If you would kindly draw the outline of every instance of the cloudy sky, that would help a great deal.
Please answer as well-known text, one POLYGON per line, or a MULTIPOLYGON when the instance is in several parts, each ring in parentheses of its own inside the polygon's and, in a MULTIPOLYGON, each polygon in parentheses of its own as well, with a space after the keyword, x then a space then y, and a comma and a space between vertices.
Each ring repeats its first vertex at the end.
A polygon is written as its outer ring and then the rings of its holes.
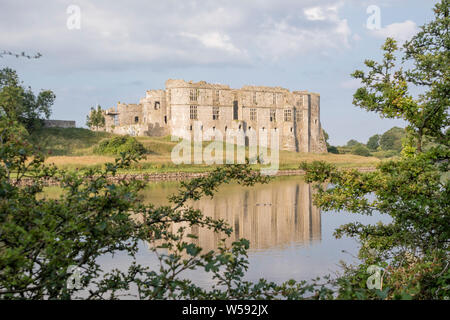
POLYGON ((360 110, 352 105, 352 96, 359 84, 348 75, 362 66, 365 58, 380 59, 380 47, 387 35, 403 41, 415 33, 418 27, 432 19, 435 0, 278 0, 152 0, 144 1, 68 0, 50 1, 0 0, 0 50, 33 53, 40 52, 43 56, 36 60, 8 57, 0 58, 0 67, 8 66, 16 69, 26 85, 30 85, 34 90, 51 89, 57 94, 52 119, 77 120, 77 126, 84 126, 89 107, 98 104, 109 108, 119 102, 137 103, 147 89, 162 89, 166 79, 171 78, 227 84, 234 88, 249 85, 281 86, 293 90, 310 90, 321 94, 321 121, 333 144, 343 144, 354 137, 365 143, 372 134, 381 133, 395 125, 403 125, 401 121, 382 120, 375 114, 360 110), (367 13, 368 6, 378 6, 381 19, 379 29, 367 29, 367 22, 372 13, 367 13), (79 30, 74 17, 73 5, 80 9, 79 30))

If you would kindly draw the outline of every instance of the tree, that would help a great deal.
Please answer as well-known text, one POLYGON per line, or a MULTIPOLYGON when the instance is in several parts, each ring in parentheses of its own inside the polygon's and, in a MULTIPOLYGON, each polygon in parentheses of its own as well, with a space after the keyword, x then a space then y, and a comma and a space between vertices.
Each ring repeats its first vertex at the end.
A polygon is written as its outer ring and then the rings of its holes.
POLYGON ((417 152, 422 152, 422 142, 425 135, 441 143, 448 143, 449 133, 447 129, 450 123, 448 115, 448 108, 450 104, 449 84, 450 70, 449 0, 443 0, 434 7, 435 20, 421 27, 421 31, 403 45, 403 63, 412 64, 412 68, 405 71, 397 63, 398 46, 394 39, 388 38, 383 46, 384 54, 383 62, 379 63, 372 60, 366 60, 365 64, 370 70, 366 73, 360 70, 355 71, 352 76, 361 81, 364 86, 358 89, 354 95, 353 104, 367 110, 378 112, 382 117, 403 119, 408 122, 407 130, 410 134, 410 146, 414 141, 417 152), (411 93, 410 86, 421 87, 424 92, 414 97, 411 93))
POLYGON ((401 128, 397 127, 394 127, 382 134, 379 142, 382 149, 386 151, 390 150, 394 150, 398 152, 402 150, 403 139, 405 138, 405 130, 401 128))
POLYGON ((330 153, 337 154, 339 154, 339 151, 337 147, 335 146, 330 145, 330 146, 327 147, 327 151, 330 153))
POLYGON ((368 139, 367 146, 370 150, 374 151, 378 148, 380 144, 379 145, 380 139, 380 135, 376 134, 372 136, 368 139))
POLYGON ((143 155, 147 153, 147 151, 142 143, 139 142, 135 137, 127 136, 117 136, 110 139, 106 139, 100 142, 98 146, 93 151, 98 154, 109 155, 119 155, 125 152, 130 154, 143 155))
POLYGON ((324 138, 326 143, 327 148, 327 152, 331 153, 338 154, 339 152, 337 148, 338 147, 333 146, 328 143, 329 137, 328 133, 323 129, 322 128, 324 138))
POLYGON ((348 141, 346 145, 349 147, 352 147, 357 145, 361 143, 353 139, 352 139, 348 141))
POLYGON ((43 90, 36 96, 29 87, 25 88, 20 82, 17 73, 13 70, 9 68, 4 68, 0 70, 0 117, 16 121, 24 125, 29 131, 39 127, 42 119, 49 119, 51 112, 51 107, 54 103, 55 97, 54 93, 49 90, 43 90))
POLYGON ((394 54, 397 50, 396 41, 388 38, 382 48, 385 52, 383 62, 364 61, 370 72, 366 75, 363 71, 357 71, 352 75, 361 80, 363 85, 354 95, 354 104, 369 111, 375 111, 383 117, 404 119, 407 123, 408 142, 403 149, 401 158, 380 163, 375 172, 365 173, 354 170, 337 170, 335 166, 323 162, 303 163, 301 167, 306 171, 305 181, 316 184, 318 192, 314 199, 315 203, 324 210, 344 210, 354 213, 371 215, 377 212, 389 216, 389 222, 372 225, 353 223, 343 225, 334 232, 336 237, 348 236, 357 238, 361 245, 358 256, 361 262, 352 266, 344 265, 344 274, 337 279, 338 297, 350 299, 442 299, 450 295, 449 245, 450 241, 450 181, 448 177, 450 153, 450 147, 448 138, 449 60, 450 55, 448 30, 449 22, 449 0, 443 0, 434 7, 435 19, 421 28, 420 32, 404 45, 404 61, 412 61, 412 69, 404 71, 397 66, 394 54), (368 289, 366 285, 369 276, 368 267, 374 265, 383 268, 382 289, 378 290, 368 289), (407 83, 419 86, 422 94, 413 99, 407 83), (422 144, 424 136, 438 143, 423 151, 422 144), (325 183, 329 183, 330 188, 321 187, 325 183))
POLYGON ((30 55, 25 53, 26 52, 17 53, 5 50, 0 50, 0 58, 3 58, 3 56, 12 56, 17 58, 21 57, 29 59, 38 59, 43 55, 40 53, 39 52, 34 55, 30 55))
POLYGON ((90 113, 87 117, 87 121, 86 123, 88 127, 92 129, 94 126, 98 132, 99 127, 100 128, 104 128, 105 126, 105 118, 103 114, 103 112, 100 105, 97 105, 97 110, 93 107, 91 107, 91 109, 90 113))
POLYGON ((368 148, 365 146, 361 144, 357 144, 359 145, 354 146, 351 152, 353 154, 367 157, 371 156, 371 154, 368 148))
POLYGON ((319 284, 293 281, 277 284, 262 279, 253 283, 242 279, 248 267, 247 251, 250 243, 243 238, 229 245, 221 244, 218 250, 204 252, 195 242, 195 236, 188 233, 183 225, 213 229, 222 240, 229 236, 233 230, 222 220, 216 220, 205 215, 189 203, 205 196, 213 196, 221 184, 236 181, 245 186, 268 182, 269 178, 251 170, 249 164, 225 165, 214 170, 206 177, 197 178, 181 183, 178 193, 171 196, 169 205, 159 206, 143 203, 138 193, 145 187, 146 182, 132 178, 115 178, 118 171, 141 159, 137 154, 122 153, 120 158, 100 169, 89 169, 73 172, 68 172, 44 163, 44 158, 21 135, 13 121, 0 120, 0 226, 0 299, 70 299, 79 297, 82 292, 85 299, 115 299, 128 295, 131 284, 138 289, 134 298, 145 299, 262 299, 285 298, 296 299, 313 297, 317 299, 331 298, 331 291, 319 284), (98 258, 105 255, 120 253, 127 255, 130 261, 128 270, 114 269, 108 272, 101 269, 98 258), (161 266, 153 269, 137 263, 136 256, 139 244, 145 242, 150 249, 157 254, 161 266), (210 291, 199 287, 183 277, 184 271, 195 269, 210 276, 217 282, 210 291), (64 191, 59 199, 49 199, 42 196, 43 187, 49 179, 56 181, 64 191), (75 269, 80 271, 78 281, 72 273, 75 269))

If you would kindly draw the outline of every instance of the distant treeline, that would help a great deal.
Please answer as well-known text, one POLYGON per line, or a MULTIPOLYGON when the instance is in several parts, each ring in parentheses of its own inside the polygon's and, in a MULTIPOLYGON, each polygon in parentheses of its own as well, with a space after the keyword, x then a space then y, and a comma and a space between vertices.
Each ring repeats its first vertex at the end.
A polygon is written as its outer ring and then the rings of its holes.
MULTIPOLYGON (((381 134, 375 134, 368 139, 367 143, 363 143, 353 139, 349 140, 345 146, 334 146, 327 144, 328 152, 338 154, 353 154, 363 156, 374 156, 380 158, 387 158, 399 155, 402 149, 402 143, 406 136, 405 128, 394 127, 381 134)), ((325 138, 329 138, 327 134, 325 138)))

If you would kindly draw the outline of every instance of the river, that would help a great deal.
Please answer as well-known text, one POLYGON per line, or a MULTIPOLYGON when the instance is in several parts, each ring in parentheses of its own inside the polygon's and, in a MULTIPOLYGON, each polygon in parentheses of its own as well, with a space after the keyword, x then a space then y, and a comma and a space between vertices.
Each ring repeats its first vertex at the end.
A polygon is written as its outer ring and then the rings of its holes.
MULTIPOLYGON (((225 219, 234 229, 229 242, 239 238, 250 239, 249 262, 249 269, 245 276, 246 280, 256 281, 261 278, 277 282, 282 282, 290 279, 307 280, 318 276, 333 275, 340 270, 338 262, 343 261, 348 263, 357 262, 358 245, 354 239, 346 238, 336 239, 333 235, 334 230, 341 225, 353 221, 365 223, 387 222, 386 218, 379 215, 367 216, 342 212, 321 212, 313 203, 314 188, 303 181, 301 177, 278 177, 269 183, 252 187, 243 187, 237 184, 223 185, 213 199, 204 198, 194 203, 194 207, 202 210, 204 214, 217 218, 225 219)), ((176 191, 177 182, 159 182, 150 184, 143 194, 144 202, 160 205, 168 204, 167 197, 176 191)), ((189 231, 199 237, 195 241, 205 250, 216 249, 220 237, 208 230, 193 228, 189 231)), ((127 256, 118 254, 113 257, 107 256, 101 258, 100 262, 106 270, 118 267, 125 269, 129 262, 127 256)), ((155 254, 148 249, 148 244, 142 243, 138 256, 138 262, 155 268, 159 266, 155 254)), ((194 271, 184 272, 184 277, 192 280, 203 287, 210 287, 212 281, 206 273, 194 271)))

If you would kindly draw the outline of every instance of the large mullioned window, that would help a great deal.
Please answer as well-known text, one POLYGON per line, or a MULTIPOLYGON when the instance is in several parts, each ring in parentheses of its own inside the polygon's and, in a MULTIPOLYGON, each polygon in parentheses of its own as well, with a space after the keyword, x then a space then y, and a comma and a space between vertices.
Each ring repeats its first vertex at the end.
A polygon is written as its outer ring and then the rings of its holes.
POLYGON ((191 89, 190 92, 190 101, 198 101, 198 96, 199 90, 197 89, 191 89))
POLYGON ((251 108, 250 111, 250 120, 255 121, 257 120, 257 112, 256 108, 251 108))
POLYGON ((276 122, 276 109, 271 109, 270 112, 270 122, 276 122))
POLYGON ((198 118, 197 106, 192 106, 191 104, 190 109, 190 119, 193 120, 197 120, 198 118))
POLYGON ((288 122, 291 121, 292 121, 292 110, 290 109, 285 109, 284 112, 284 121, 288 122))
POLYGON ((219 120, 219 107, 213 107, 212 114, 212 119, 215 120, 219 120))

